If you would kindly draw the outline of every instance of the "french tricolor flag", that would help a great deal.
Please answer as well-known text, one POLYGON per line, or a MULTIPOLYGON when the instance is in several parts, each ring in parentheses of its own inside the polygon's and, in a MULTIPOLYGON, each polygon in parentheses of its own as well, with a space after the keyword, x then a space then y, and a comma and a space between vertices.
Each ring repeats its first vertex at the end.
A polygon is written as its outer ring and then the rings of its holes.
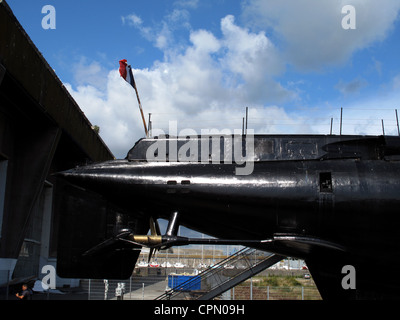
POLYGON ((119 61, 120 66, 119 70, 121 77, 125 79, 128 83, 130 83, 135 90, 136 90, 136 86, 132 71, 131 66, 127 64, 127 60, 125 59, 119 61))

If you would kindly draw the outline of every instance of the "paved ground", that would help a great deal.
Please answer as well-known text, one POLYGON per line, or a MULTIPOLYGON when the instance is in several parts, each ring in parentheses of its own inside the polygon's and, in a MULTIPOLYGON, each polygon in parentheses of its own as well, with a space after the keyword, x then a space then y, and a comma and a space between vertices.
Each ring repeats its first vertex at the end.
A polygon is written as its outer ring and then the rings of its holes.
POLYGON ((165 281, 161 281, 146 286, 143 288, 138 289, 130 292, 126 292, 124 296, 124 300, 153 300, 164 293, 166 288, 166 283, 165 281))

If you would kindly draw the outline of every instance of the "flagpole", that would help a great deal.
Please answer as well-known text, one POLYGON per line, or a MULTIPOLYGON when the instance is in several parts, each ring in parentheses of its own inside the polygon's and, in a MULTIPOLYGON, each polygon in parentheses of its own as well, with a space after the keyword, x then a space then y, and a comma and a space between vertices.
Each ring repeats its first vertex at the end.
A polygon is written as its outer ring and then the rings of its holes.
POLYGON ((147 139, 148 137, 148 131, 141 103, 136 85, 131 67, 131 66, 127 64, 127 61, 128 60, 124 59, 119 61, 120 65, 119 71, 121 76, 126 81, 135 89, 136 94, 142 119, 145 131, 146 137, 147 139))
POLYGON ((148 131, 145 120, 141 104, 137 88, 136 89, 136 84, 134 87, 136 94, 139 106, 139 107, 141 114, 142 119, 145 131, 146 137, 148 137, 148 131))

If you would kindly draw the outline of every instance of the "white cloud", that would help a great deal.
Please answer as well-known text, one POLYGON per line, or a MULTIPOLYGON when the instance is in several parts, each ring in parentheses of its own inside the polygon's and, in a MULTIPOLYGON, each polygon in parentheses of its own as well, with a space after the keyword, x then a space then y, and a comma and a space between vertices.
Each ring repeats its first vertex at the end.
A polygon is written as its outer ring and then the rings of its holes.
POLYGON ((317 70, 326 66, 345 62, 352 54, 358 50, 366 48, 375 42, 384 40, 392 28, 400 9, 400 2, 396 0, 386 0, 378 2, 374 0, 328 1, 310 0, 299 0, 295 1, 285 0, 248 0, 245 6, 244 15, 251 25, 269 29, 275 35, 284 41, 281 46, 286 59, 301 70, 317 70), (345 16, 342 12, 342 7, 349 4, 355 7, 356 13, 356 30, 343 30, 341 23, 345 16))
POLYGON ((132 89, 119 75, 118 71, 111 71, 106 78, 107 82, 105 90, 89 85, 78 86, 75 90, 70 84, 65 84, 66 87, 77 102, 82 110, 93 125, 98 125, 100 128, 100 134, 104 141, 111 149, 113 153, 119 157, 124 157, 128 149, 127 145, 132 145, 142 134, 143 130, 140 121, 141 121, 135 96, 132 89))
POLYGON ((230 15, 222 19, 221 25, 222 32, 224 36, 223 42, 229 51, 224 59, 225 67, 233 72, 241 75, 245 81, 253 83, 261 80, 265 77, 270 77, 279 74, 283 71, 283 64, 276 49, 272 43, 263 32, 257 34, 249 32, 250 31, 235 25, 233 16, 230 15))
POLYGON ((137 27, 142 25, 143 22, 141 18, 135 14, 129 14, 131 15, 123 16, 121 17, 123 24, 129 24, 129 25, 137 27))
MULTIPOLYGON (((354 0, 357 11, 357 30, 353 33, 341 29, 341 1, 275 1, 247 0, 245 17, 253 17, 253 21, 259 26, 261 17, 273 33, 270 38, 265 31, 255 32, 237 25, 233 16, 229 15, 220 20, 220 37, 206 30, 192 30, 189 21, 189 13, 183 9, 176 9, 156 25, 149 26, 138 16, 134 14, 122 17, 123 24, 137 28, 143 36, 164 53, 164 61, 156 61, 147 69, 135 69, 134 74, 147 121, 148 113, 152 113, 153 127, 168 130, 168 120, 178 120, 179 130, 190 127, 200 133, 200 129, 214 128, 241 129, 246 107, 249 107, 249 126, 257 133, 329 133, 329 119, 322 126, 320 121, 312 121, 313 112, 304 113, 299 117, 295 112, 289 113, 275 104, 294 100, 298 98, 299 91, 291 81, 286 87, 276 79, 285 73, 286 61, 305 70, 314 70, 330 64, 340 63, 347 59, 356 51, 385 38, 397 14, 400 4, 386 0, 384 8, 354 0), (177 38, 177 30, 186 30, 187 39, 177 38), (277 42, 276 35, 282 36, 286 43, 277 42)), ((134 90, 119 75, 117 70, 106 71, 98 62, 83 60, 79 63, 91 72, 82 75, 79 67, 74 70, 81 80, 76 88, 68 84, 66 86, 93 124, 100 126, 100 135, 118 158, 123 157, 138 138, 145 136, 134 90)), ((336 88, 346 94, 356 91, 366 84, 361 77, 347 83, 339 82, 336 88)), ((393 79, 393 86, 400 86, 398 77, 393 79)), ((391 90, 390 99, 385 106, 395 101, 391 90)), ((358 133, 362 132, 363 124, 358 122, 358 133)))
MULTIPOLYGON (((197 130, 211 128, 226 129, 241 129, 246 105, 254 116, 270 119, 289 119, 282 108, 273 107, 263 110, 264 100, 288 99, 292 98, 292 93, 273 80, 273 76, 281 72, 275 48, 264 33, 255 34, 236 25, 232 16, 228 16, 221 21, 222 38, 218 38, 207 30, 195 30, 190 32, 189 39, 190 43, 183 51, 175 53, 171 49, 167 60, 155 62, 151 69, 134 69, 134 75, 147 121, 148 113, 152 113, 153 126, 168 130, 168 120, 178 120, 179 129, 190 128, 197 130)), ((138 138, 144 135, 143 127, 134 90, 121 78, 116 70, 109 71, 107 78, 96 68, 99 64, 95 62, 89 62, 83 59, 81 63, 93 68, 89 81, 82 82, 75 88, 67 84, 66 86, 93 124, 100 126, 100 134, 117 157, 122 157, 138 138), (96 76, 106 79, 105 89, 96 83, 96 76)), ((268 121, 261 123, 255 123, 254 129, 266 132, 273 130, 277 125, 268 121)), ((131 18, 144 28, 143 21, 131 18)), ((167 43, 164 51, 170 50, 167 43)))
POLYGON ((160 21, 150 26, 146 26, 142 18, 134 13, 121 17, 122 23, 124 25, 132 26, 138 30, 145 39, 153 43, 154 46, 159 49, 164 51, 167 49, 173 50, 171 49, 180 45, 178 41, 174 36, 175 31, 181 29, 191 30, 191 26, 189 21, 190 13, 185 9, 175 9, 160 21))
POLYGON ((88 85, 103 89, 105 89, 107 82, 107 76, 108 72, 98 61, 93 61, 89 62, 87 58, 82 56, 77 63, 73 63, 72 67, 74 75, 74 80, 76 84, 80 86, 84 85, 88 85))
MULTIPOLYGON (((205 83, 196 82, 196 78, 179 77, 188 67, 194 67, 178 59, 172 63, 159 63, 151 69, 133 70, 147 121, 149 112, 152 112, 153 128, 161 129, 168 133, 169 121, 178 121, 178 132, 188 127, 200 134, 202 129, 228 129, 232 131, 241 128, 246 106, 249 106, 249 128, 254 129, 256 133, 294 134, 299 133, 307 134, 316 133, 328 134, 330 129, 330 120, 324 111, 324 119, 318 118, 319 109, 288 113, 285 109, 274 105, 267 106, 256 103, 245 103, 240 100, 240 95, 244 95, 241 89, 222 88, 218 79, 205 81, 205 83), (208 86, 216 85, 214 96, 204 94, 208 86), (191 86, 197 86, 194 91, 191 86)), ((123 158, 136 141, 145 135, 134 90, 120 77, 117 70, 113 70, 108 73, 106 90, 104 91, 90 85, 79 86, 75 89, 69 84, 65 85, 92 123, 100 126, 100 134, 117 158, 123 158)), ((381 93, 384 98, 366 97, 343 105, 344 111, 343 134, 366 134, 377 135, 382 134, 381 119, 384 119, 386 134, 398 134, 395 120, 394 107, 400 99, 398 92, 399 76, 393 78, 390 85, 381 93)), ((339 134, 339 109, 331 110, 334 121, 333 134, 339 134)), ((198 53, 191 47, 192 54, 198 53)), ((189 54, 180 58, 190 58, 189 54)))

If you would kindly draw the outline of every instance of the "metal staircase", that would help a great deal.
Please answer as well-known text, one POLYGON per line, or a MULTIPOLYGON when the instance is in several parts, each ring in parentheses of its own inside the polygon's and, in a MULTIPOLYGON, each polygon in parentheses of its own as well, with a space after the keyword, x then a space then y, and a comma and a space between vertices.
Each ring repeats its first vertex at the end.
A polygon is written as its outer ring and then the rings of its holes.
POLYGON ((167 291, 155 299, 156 300, 209 300, 214 298, 244 281, 252 277, 276 263, 285 258, 284 256, 277 255, 251 248, 245 248, 241 250, 207 269, 178 286, 167 291), (192 290, 194 284, 198 284, 201 280, 201 290, 192 290))

